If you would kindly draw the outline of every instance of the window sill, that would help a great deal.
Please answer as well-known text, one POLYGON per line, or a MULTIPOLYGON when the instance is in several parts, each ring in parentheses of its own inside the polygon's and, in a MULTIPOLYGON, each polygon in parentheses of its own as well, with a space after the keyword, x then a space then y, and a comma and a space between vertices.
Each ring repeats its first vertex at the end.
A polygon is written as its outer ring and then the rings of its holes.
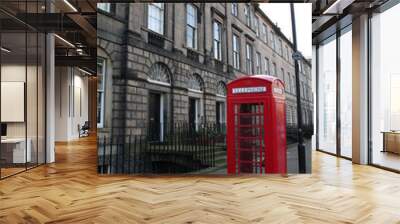
POLYGON ((150 33, 171 43, 173 43, 173 41, 165 36, 165 34, 161 34, 145 27, 141 27, 142 30, 148 33, 150 33))
POLYGON ((236 68, 232 66, 233 71, 241 72, 241 69, 240 68, 236 68))
POLYGON ((108 15, 114 16, 115 13, 111 12, 111 10, 109 11, 98 8, 97 7, 97 12, 98 12, 108 15))
POLYGON ((204 55, 202 53, 195 49, 184 46, 184 47, 186 50, 186 57, 196 62, 200 62, 201 59, 199 59, 204 57, 204 55))
POLYGON ((155 80, 149 79, 147 79, 148 82, 154 84, 160 85, 168 87, 171 87, 171 84, 169 83, 167 83, 155 80))
POLYGON ((214 68, 218 69, 216 70, 224 71, 225 63, 221 60, 220 60, 213 58, 213 62, 214 68))
POLYGON ((184 48, 191 51, 196 53, 200 55, 203 55, 202 52, 201 53, 198 49, 194 48, 188 47, 184 44, 183 43, 183 48, 184 48))

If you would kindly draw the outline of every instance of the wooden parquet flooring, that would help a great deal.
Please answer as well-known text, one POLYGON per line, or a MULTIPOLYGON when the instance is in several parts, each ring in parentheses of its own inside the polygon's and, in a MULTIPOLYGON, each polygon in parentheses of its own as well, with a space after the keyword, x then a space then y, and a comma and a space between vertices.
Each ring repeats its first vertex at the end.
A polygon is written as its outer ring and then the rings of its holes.
POLYGON ((10 167, 12 168, 6 167, 8 168, 1 168, 1 173, 2 177, 5 177, 10 176, 17 173, 24 171, 25 171, 25 167, 10 167))
POLYGON ((351 162, 318 152, 313 153, 313 175, 304 175, 249 177, 218 177, 212 176, 204 177, 156 177, 100 176, 96 174, 96 145, 95 138, 87 138, 81 141, 57 145, 57 163, 43 166, 4 180, 0 181, 0 223, 153 223, 330 223, 400 223, 400 175, 368 166, 351 165, 351 162))

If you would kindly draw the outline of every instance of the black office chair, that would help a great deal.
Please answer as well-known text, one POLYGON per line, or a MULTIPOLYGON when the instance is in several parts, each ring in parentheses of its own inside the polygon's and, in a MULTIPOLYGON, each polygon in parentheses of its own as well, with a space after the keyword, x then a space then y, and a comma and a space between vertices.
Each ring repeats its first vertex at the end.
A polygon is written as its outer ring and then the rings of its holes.
POLYGON ((89 121, 85 121, 85 122, 80 128, 80 125, 78 125, 79 134, 79 138, 84 137, 90 136, 89 135, 90 125, 89 121))

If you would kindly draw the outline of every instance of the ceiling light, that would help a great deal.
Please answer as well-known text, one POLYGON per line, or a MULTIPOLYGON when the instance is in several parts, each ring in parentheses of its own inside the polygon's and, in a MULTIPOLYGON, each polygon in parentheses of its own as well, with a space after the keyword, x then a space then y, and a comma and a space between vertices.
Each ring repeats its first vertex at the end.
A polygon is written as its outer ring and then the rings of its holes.
POLYGON ((1 46, 1 51, 3 51, 7 53, 10 53, 12 51, 6 48, 2 47, 1 46))
POLYGON ((78 12, 78 11, 68 0, 64 0, 65 4, 67 4, 74 12, 78 12))
POLYGON ((336 7, 337 7, 337 5, 340 1, 341 0, 336 0, 333 4, 328 7, 322 14, 326 14, 330 13, 330 11, 336 7))
POLYGON ((79 48, 77 48, 76 51, 78 54, 79 55, 84 55, 84 53, 83 49, 79 48))
POLYGON ((93 75, 93 74, 85 70, 78 67, 78 71, 79 70, 84 73, 90 76, 93 75))
POLYGON ((60 36, 56 34, 54 34, 55 36, 56 37, 60 40, 64 42, 66 44, 73 48, 75 48, 75 45, 74 45, 70 42, 60 36))
POLYGON ((355 1, 353 0, 337 0, 325 10, 324 11, 322 14, 342 14, 344 9, 350 5, 355 1))

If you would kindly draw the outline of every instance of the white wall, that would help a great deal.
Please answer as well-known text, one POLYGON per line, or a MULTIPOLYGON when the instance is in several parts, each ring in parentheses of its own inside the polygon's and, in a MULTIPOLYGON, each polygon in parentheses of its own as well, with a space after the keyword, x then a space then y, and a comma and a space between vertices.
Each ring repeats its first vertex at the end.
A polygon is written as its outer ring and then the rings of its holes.
MULTIPOLYGON (((21 65, 16 64, 12 65, 2 65, 1 68, 1 81, 18 81, 25 82, 25 76, 26 72, 25 69, 26 69, 25 65, 21 65)), ((13 122, 9 123, 8 121, 7 126, 7 137, 25 137, 25 126, 26 128, 25 122, 13 122)), ((1 110, 5 110, 8 108, 1 108, 1 110)))
MULTIPOLYGON (((25 65, 11 64, 6 64, 1 66, 1 82, 22 82, 26 83, 25 77, 26 75, 26 68, 29 75, 32 74, 36 74, 36 67, 30 66, 26 67, 25 65)), ((25 137, 25 130, 26 122, 7 122, 7 137, 25 137)), ((36 88, 27 88, 27 100, 28 106, 32 106, 36 107, 36 88), (35 105, 28 105, 32 103, 33 101, 35 105)), ((28 122, 35 121, 35 125, 36 123, 36 113, 27 113, 28 122)), ((29 80, 29 85, 36 85, 36 81, 29 80)), ((28 129, 32 127, 32 128, 36 129, 36 125, 33 128, 33 124, 30 123, 28 126, 28 129)), ((1 108, 1 110, 7 110, 7 108, 1 108)), ((27 77, 30 78, 30 76, 27 77)))
POLYGON ((56 67, 56 76, 55 107, 55 125, 56 129, 55 138, 56 141, 67 141, 79 138, 78 125, 83 125, 88 119, 88 78, 84 76, 80 71, 75 68, 67 67, 56 67))
MULTIPOLYGON (((41 66, 36 67, 31 65, 25 66, 25 64, 11 63, 13 64, 3 64, 1 68, 1 82, 22 82, 26 84, 26 102, 24 100, 22 108, 14 109, 15 110, 21 110, 20 113, 26 114, 27 118, 20 122, 5 122, 7 125, 7 138, 25 138, 26 135, 29 140, 30 147, 31 149, 32 161, 35 162, 38 157, 40 163, 44 163, 44 151, 45 143, 44 138, 45 132, 44 127, 45 123, 44 110, 44 77, 41 66)), ((2 112, 11 113, 17 113, 11 108, 2 106, 2 112)), ((24 94, 25 90, 19 90, 20 94, 24 94)), ((7 95, 2 95, 2 98, 7 97, 7 95)), ((2 91, 5 89, 1 89, 3 94, 7 94, 2 91)))
POLYGON ((68 129, 69 107, 68 103, 69 99, 69 82, 70 78, 69 70, 67 67, 56 67, 55 70, 55 141, 66 141, 68 138, 68 134, 69 130, 68 129))
MULTIPOLYGON (((13 65, 2 65, 1 68, 1 81, 12 81, 25 82, 26 69, 25 65, 21 65, 15 64, 13 65)), ((25 122, 7 122, 7 137, 25 137, 25 122)), ((7 108, 1 108, 1 110, 7 110, 7 108)), ((30 69, 28 66, 28 70, 30 69)))
POLYGON ((87 76, 82 76, 82 73, 75 69, 74 74, 74 81, 73 86, 74 84, 73 92, 74 96, 72 96, 72 99, 74 99, 72 111, 71 128, 72 128, 70 134, 73 138, 79 138, 78 125, 83 125, 85 121, 88 121, 88 80, 87 76), (79 72, 78 74, 76 73, 79 72))

